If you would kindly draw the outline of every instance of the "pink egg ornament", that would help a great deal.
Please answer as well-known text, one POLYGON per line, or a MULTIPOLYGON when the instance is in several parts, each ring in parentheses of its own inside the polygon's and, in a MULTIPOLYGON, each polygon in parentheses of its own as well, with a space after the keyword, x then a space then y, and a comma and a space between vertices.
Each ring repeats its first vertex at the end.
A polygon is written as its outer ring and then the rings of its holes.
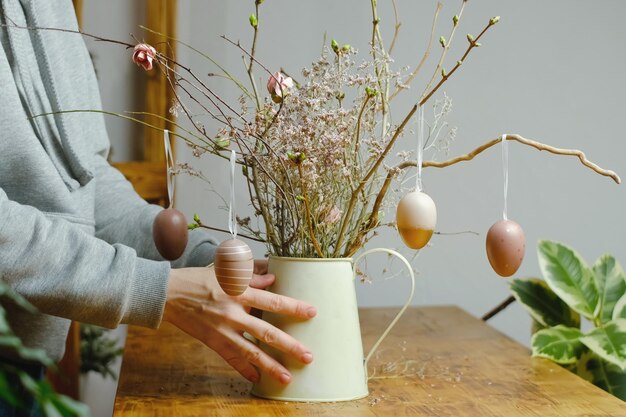
POLYGON ((187 221, 183 213, 173 208, 168 208, 160 212, 156 217, 153 223, 153 238, 156 248, 163 258, 171 261, 179 258, 183 253, 187 245, 188 239, 188 226, 187 221))
POLYGON ((252 278, 254 266, 254 260, 252 252, 247 244, 237 239, 232 239, 222 242, 217 248, 214 261, 215 274, 219 284, 226 294, 233 296, 237 296, 243 293, 247 288, 252 278))
POLYGON ((499 275, 503 277, 508 277, 514 274, 520 266, 523 260, 525 252, 525 237, 524 232, 519 224, 511 220, 501 220, 492 225, 487 234, 486 241, 486 250, 488 259, 494 271, 499 275))

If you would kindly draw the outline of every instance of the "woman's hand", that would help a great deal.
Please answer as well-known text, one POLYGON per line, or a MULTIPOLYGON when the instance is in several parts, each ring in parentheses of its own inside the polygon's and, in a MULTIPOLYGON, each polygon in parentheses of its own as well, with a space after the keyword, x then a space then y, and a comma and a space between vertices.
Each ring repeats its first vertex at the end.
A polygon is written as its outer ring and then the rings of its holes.
POLYGON ((313 361, 312 353, 297 340, 264 321, 250 314, 251 308, 285 314, 305 319, 313 318, 316 314, 316 309, 307 303, 268 292, 263 290, 274 282, 274 276, 267 274, 267 261, 255 261, 255 271, 249 288, 241 295, 234 297, 225 294, 218 284, 213 268, 196 268, 172 269, 170 277, 167 300, 163 319, 168 321, 214 350, 245 378, 253 382, 258 381, 259 374, 255 366, 261 369, 282 383, 289 383, 292 377, 284 367, 243 336, 244 331, 267 344, 291 355, 306 364, 313 361))

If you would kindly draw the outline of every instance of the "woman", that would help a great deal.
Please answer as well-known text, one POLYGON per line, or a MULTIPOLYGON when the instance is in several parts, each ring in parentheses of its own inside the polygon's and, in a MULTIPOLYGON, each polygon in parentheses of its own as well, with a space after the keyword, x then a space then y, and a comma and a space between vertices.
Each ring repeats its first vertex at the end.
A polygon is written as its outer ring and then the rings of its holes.
MULTIPOLYGON (((259 367, 284 384, 291 380, 285 368, 243 337, 244 330, 309 364, 312 360, 312 353, 299 342, 249 313, 251 307, 307 318, 315 316, 315 308, 305 303, 263 291, 274 279, 267 272, 266 263, 259 261, 250 288, 241 296, 231 297, 224 294, 217 284, 213 269, 202 267, 212 262, 216 242, 201 230, 192 230, 188 247, 181 258, 171 264, 160 257, 152 241, 152 222, 161 209, 142 201, 121 174, 107 163, 109 143, 102 114, 81 113, 32 116, 72 109, 101 109, 101 104, 93 67, 83 40, 79 35, 49 30, 27 30, 22 27, 78 29, 71 1, 0 0, 2 18, 0 64, 0 277, 39 309, 39 314, 29 314, 14 306, 7 306, 11 326, 27 346, 43 348, 55 360, 61 359, 70 319, 112 328, 124 323, 156 328, 165 319, 216 351, 245 378, 256 381, 259 367)), ((0 349, 0 361, 11 361, 38 375, 41 371, 0 349)), ((0 415, 13 415, 6 404, 0 407, 0 415)))

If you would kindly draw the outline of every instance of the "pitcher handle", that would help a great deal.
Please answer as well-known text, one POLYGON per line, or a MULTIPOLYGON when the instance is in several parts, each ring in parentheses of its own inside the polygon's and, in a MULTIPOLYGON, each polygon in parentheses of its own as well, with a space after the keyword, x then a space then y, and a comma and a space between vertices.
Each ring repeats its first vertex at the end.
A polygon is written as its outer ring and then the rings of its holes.
POLYGON ((410 264, 404 256, 394 250, 385 248, 374 248, 366 251, 355 258, 353 267, 354 269, 354 274, 356 275, 357 266, 360 260, 368 254, 384 252, 397 257, 402 261, 408 270, 411 280, 411 287, 408 299, 400 310, 386 328, 382 334, 374 344, 367 355, 364 361, 365 377, 367 382, 368 376, 368 363, 374 353, 409 306, 413 298, 415 287, 415 276, 410 264))

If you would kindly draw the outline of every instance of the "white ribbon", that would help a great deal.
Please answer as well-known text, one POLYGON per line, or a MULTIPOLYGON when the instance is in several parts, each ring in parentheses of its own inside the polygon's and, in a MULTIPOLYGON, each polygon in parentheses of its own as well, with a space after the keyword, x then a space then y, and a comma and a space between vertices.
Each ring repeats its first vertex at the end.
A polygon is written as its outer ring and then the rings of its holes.
POLYGON ((502 156, 503 166, 504 188, 504 201, 503 216, 504 220, 508 220, 507 213, 508 184, 508 176, 509 156, 508 145, 507 134, 502 134, 502 156))
POLYGON ((164 143, 166 162, 166 176, 167 188, 169 203, 169 209, 173 206, 174 202, 174 198, 175 184, 172 172, 174 165, 173 154, 170 141, 169 132, 166 128, 164 131, 164 143))
POLYGON ((229 230, 234 240, 237 236, 237 224, 236 220, 235 199, 235 178, 236 156, 236 152, 233 150, 231 150, 230 164, 231 168, 230 177, 230 191, 229 218, 229 230))
POLYGON ((416 151, 417 155, 417 167, 416 186, 416 190, 421 192, 423 188, 422 183, 422 169, 423 153, 424 131, 424 115, 423 106, 419 106, 418 111, 417 143, 417 147, 416 151))

